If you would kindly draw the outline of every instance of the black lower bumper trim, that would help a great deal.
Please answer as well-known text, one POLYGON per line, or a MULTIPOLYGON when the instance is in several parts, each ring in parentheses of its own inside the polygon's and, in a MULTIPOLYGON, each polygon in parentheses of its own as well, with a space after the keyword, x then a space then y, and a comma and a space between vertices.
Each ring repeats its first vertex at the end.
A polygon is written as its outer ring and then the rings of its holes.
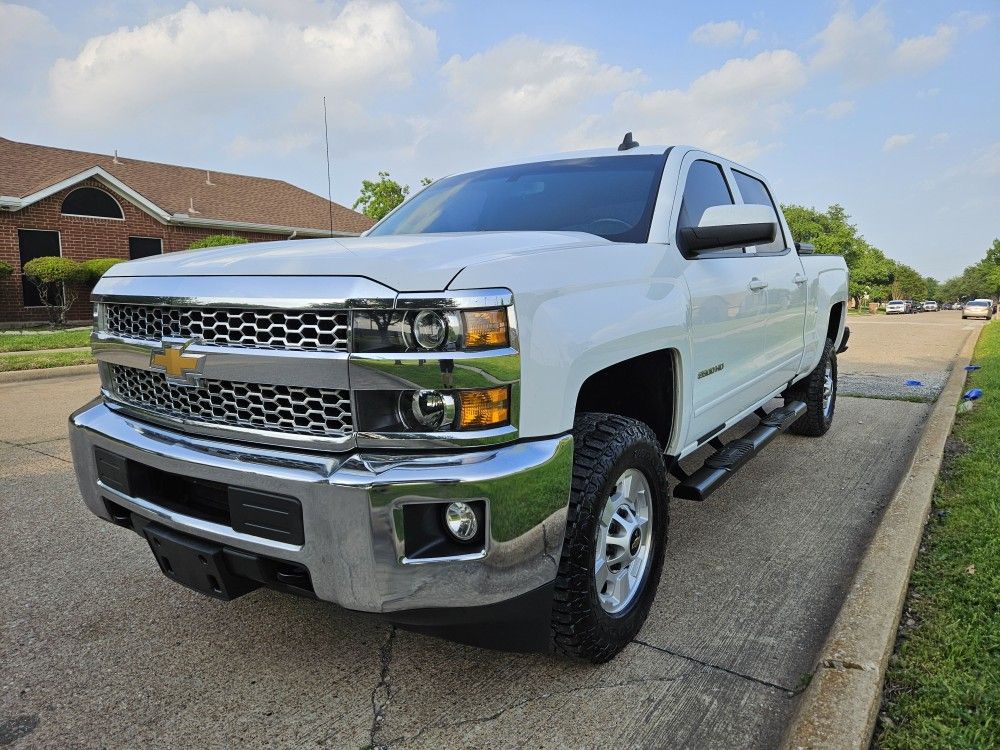
POLYGON ((493 604, 473 607, 431 608, 402 611, 384 614, 385 619, 405 629, 473 646, 495 650, 520 653, 545 652, 550 649, 550 626, 554 581, 514 598, 493 604))
POLYGON ((216 598, 233 599, 262 585, 279 591, 315 599, 310 573, 304 565, 237 549, 168 529, 105 498, 104 502, 112 519, 115 524, 132 530, 149 541, 161 570, 174 581, 216 598), (149 532, 149 526, 158 536, 162 547, 165 540, 175 555, 184 561, 201 554, 207 561, 200 577, 192 571, 175 570, 173 576, 164 566, 163 555, 159 554, 149 532), (211 582, 204 578, 207 573, 213 576, 218 587, 210 587, 211 582))

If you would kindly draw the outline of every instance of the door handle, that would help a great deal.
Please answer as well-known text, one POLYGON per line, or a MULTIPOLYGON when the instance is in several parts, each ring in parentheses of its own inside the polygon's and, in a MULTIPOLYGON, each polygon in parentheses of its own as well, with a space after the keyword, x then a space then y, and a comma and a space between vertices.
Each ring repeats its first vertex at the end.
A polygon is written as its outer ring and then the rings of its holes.
POLYGON ((793 277, 794 283, 798 285, 804 284, 808 281, 808 277, 802 274, 798 273, 793 277))
POLYGON ((751 279, 748 286, 751 291, 760 291, 768 287, 768 282, 755 277, 756 278, 751 279))

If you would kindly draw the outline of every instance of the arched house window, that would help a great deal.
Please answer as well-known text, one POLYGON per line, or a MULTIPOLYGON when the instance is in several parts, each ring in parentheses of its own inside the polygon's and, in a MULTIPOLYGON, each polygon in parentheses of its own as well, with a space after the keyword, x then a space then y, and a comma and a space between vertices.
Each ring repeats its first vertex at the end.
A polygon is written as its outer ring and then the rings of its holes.
POLYGON ((61 213, 67 215, 124 220, 122 208, 114 197, 106 191, 92 187, 80 187, 70 192, 65 198, 62 204, 61 213))

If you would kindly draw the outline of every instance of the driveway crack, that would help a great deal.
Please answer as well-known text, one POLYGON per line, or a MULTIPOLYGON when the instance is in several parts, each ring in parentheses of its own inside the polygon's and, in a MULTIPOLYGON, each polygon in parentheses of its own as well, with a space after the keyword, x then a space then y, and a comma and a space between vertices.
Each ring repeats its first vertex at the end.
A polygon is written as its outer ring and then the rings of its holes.
POLYGON ((683 654, 664 647, 655 645, 635 638, 634 643, 700 665, 706 668, 721 672, 773 689, 786 693, 789 698, 795 695, 800 691, 751 676, 746 674, 683 654))
POLYGON ((40 441, 37 443, 33 443, 23 444, 13 443, 4 440, 0 440, 0 445, 5 445, 11 447, 18 448, 43 456, 71 464, 73 462, 62 457, 52 455, 31 447, 35 445, 46 442, 53 442, 51 441, 40 441))
POLYGON ((388 635, 384 643, 379 647, 380 679, 371 692, 372 720, 370 731, 370 749, 375 750, 388 750, 391 744, 383 739, 386 712, 392 695, 390 675, 390 669, 394 642, 396 635, 396 625, 389 625, 388 635))
POLYGON ((395 738, 390 742, 398 742, 405 739, 409 742, 414 742, 428 732, 435 730, 447 730, 474 724, 486 724, 497 720, 508 712, 536 702, 567 695, 583 692, 599 691, 631 686, 654 683, 668 683, 682 680, 695 673, 695 668, 676 675, 640 677, 615 682, 580 686, 549 691, 514 701, 489 714, 462 719, 438 721, 420 728, 417 733, 409 737, 401 736, 395 738))

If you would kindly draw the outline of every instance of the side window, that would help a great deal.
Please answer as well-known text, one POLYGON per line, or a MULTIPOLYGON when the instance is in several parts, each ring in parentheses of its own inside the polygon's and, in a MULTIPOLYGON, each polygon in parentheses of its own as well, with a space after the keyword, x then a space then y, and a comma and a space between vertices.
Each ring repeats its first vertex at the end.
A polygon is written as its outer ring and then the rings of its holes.
POLYGON ((691 164, 686 178, 678 221, 678 230, 689 227, 696 227, 706 209, 712 206, 725 205, 732 205, 734 201, 721 168, 718 164, 703 160, 697 160, 691 164))
MULTIPOLYGON (((769 206, 775 211, 776 216, 780 215, 778 210, 765 184, 758 179, 734 169, 733 174, 744 203, 769 206)), ((766 245, 757 246, 758 253, 781 252, 787 247, 782 228, 779 220, 778 231, 774 241, 766 245)))

